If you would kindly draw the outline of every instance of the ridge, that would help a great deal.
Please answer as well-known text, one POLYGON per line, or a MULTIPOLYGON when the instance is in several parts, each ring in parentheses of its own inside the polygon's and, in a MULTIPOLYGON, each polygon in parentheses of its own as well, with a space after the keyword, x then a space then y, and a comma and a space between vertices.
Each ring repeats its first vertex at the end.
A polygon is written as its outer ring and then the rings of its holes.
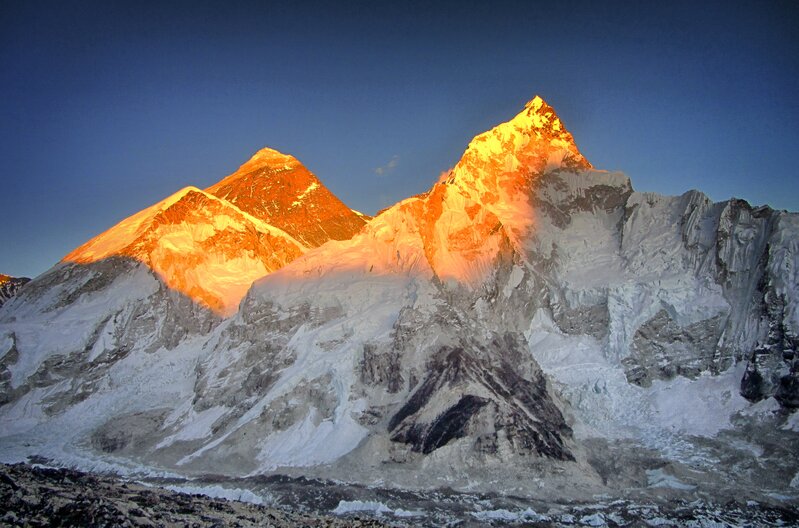
POLYGON ((307 248, 282 230, 248 214, 227 201, 194 187, 186 187, 163 200, 124 220, 77 248, 63 258, 62 262, 87 265, 112 257, 126 257, 145 264, 172 289, 178 291, 224 316, 231 315, 253 281, 282 267, 302 254, 307 248))
POLYGON ((257 152, 236 171, 215 184, 207 188, 207 192, 236 205, 239 209, 271 225, 278 227, 308 247, 317 247, 330 240, 348 240, 357 233, 370 218, 350 209, 323 184, 316 176, 294 157, 266 146, 257 152))

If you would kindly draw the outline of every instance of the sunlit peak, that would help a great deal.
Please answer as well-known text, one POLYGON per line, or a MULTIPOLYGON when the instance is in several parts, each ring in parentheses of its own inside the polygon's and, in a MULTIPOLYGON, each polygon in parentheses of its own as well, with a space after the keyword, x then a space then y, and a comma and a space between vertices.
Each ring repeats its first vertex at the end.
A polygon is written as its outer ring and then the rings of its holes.
POLYGON ((289 155, 268 147, 264 147, 253 155, 248 161, 241 166, 237 172, 250 172, 265 166, 276 167, 287 167, 301 164, 294 156, 289 155))
POLYGON ((525 108, 533 110, 535 112, 539 111, 546 104, 544 100, 539 96, 537 95, 525 105, 525 108))

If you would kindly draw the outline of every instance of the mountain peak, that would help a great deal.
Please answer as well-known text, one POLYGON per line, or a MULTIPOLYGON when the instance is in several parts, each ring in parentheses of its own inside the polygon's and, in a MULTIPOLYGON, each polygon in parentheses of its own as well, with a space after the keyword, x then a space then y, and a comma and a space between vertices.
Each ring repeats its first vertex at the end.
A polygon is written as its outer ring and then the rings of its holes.
POLYGON ((541 96, 537 95, 527 103, 526 103, 525 107, 534 111, 537 111, 544 106, 548 106, 541 96))
POLYGON ((209 193, 228 201, 243 211, 284 231, 308 247, 316 247, 331 239, 344 240, 351 238, 369 219, 352 211, 325 187, 320 180, 295 157, 267 147, 260 150, 236 171, 205 190, 209 193))
POLYGON ((532 100, 525 104, 524 109, 514 120, 519 120, 520 124, 525 121, 529 121, 533 128, 547 130, 557 135, 563 131, 563 126, 560 119, 553 108, 544 101, 540 96, 536 95, 532 100))
POLYGON ((293 166, 300 165, 300 162, 293 156, 268 147, 264 147, 258 151, 236 171, 236 174, 245 174, 259 169, 265 167, 277 168, 282 166, 288 168, 293 166))
POLYGON ((527 177, 531 174, 538 173, 551 169, 584 170, 592 168, 590 162, 584 158, 577 147, 571 134, 566 129, 554 109, 543 100, 540 96, 536 96, 525 105, 521 112, 509 121, 500 124, 488 131, 477 136, 472 140, 463 156, 453 171, 453 176, 463 181, 483 179, 487 176, 504 180, 514 176, 527 177))
POLYGON ((171 289, 180 293, 224 316, 235 313, 239 303, 253 281, 281 267, 301 255, 307 248, 283 231, 250 215, 228 202, 195 187, 189 186, 124 220, 74 250, 65 257, 62 262, 85 265, 116 257, 131 259, 145 264, 171 289))
POLYGON ((533 146, 543 146, 547 150, 567 150, 571 161, 576 162, 577 168, 587 169, 592 167, 579 151, 571 134, 565 128, 561 120, 553 108, 543 100, 540 96, 536 95, 533 99, 526 103, 523 110, 509 122, 499 126, 509 127, 522 132, 533 133, 538 141, 533 146))

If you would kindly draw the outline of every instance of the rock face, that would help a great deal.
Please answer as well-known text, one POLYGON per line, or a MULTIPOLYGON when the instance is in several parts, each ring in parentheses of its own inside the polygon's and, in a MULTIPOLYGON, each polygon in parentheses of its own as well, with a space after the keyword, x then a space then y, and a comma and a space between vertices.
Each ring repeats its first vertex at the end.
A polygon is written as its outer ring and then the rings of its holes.
POLYGON ((30 281, 30 279, 25 277, 12 277, 4 274, 0 274, 0 307, 9 299, 14 296, 21 287, 30 281))
MULTIPOLYGON (((715 204, 696 190, 675 198, 634 191, 626 175, 592 169, 551 107, 536 97, 513 119, 473 139, 459 163, 427 192, 394 205, 361 227, 341 219, 351 229, 319 246, 322 231, 333 238, 333 224, 308 222, 313 215, 270 215, 314 202, 316 178, 295 186, 285 183, 286 196, 254 205, 248 193, 255 177, 272 181, 306 172, 293 158, 264 151, 215 187, 186 194, 206 205, 234 207, 251 224, 237 231, 246 253, 272 272, 252 284, 235 314, 223 320, 197 300, 190 287, 171 286, 154 272, 182 259, 183 249, 153 252, 171 238, 156 219, 169 205, 149 212, 124 248, 148 249, 123 259, 64 264, 36 280, 0 312, 3 405, 0 420, 9 425, 0 444, 0 455, 17 457, 32 453, 81 464, 109 461, 193 473, 249 474, 269 471, 344 472, 352 479, 375 483, 390 474, 396 483, 478 485, 506 481, 509 475, 566 475, 569 487, 601 485, 598 451, 603 442, 627 442, 671 460, 688 460, 688 439, 717 437, 721 431, 757 422, 767 412, 773 429, 796 430, 797 371, 799 215, 750 206, 739 199, 715 204), (297 248, 317 245, 286 265, 267 268, 268 255, 289 251, 293 239, 297 248), (263 254, 244 243, 267 240, 263 254)), ((93 255, 108 246, 99 236, 76 253, 93 255)), ((794 474, 787 469, 775 477, 786 488, 794 474)), ((205 222, 214 222, 220 213, 212 209, 205 222)), ((796 468, 795 456, 779 463, 796 468)))
POLYGON ((209 188, 207 192, 228 201, 247 213, 286 232, 306 246, 317 247, 330 240, 347 240, 360 230, 367 221, 367 217, 350 209, 334 195, 306 168, 296 158, 265 147, 258 152, 235 172, 209 188))

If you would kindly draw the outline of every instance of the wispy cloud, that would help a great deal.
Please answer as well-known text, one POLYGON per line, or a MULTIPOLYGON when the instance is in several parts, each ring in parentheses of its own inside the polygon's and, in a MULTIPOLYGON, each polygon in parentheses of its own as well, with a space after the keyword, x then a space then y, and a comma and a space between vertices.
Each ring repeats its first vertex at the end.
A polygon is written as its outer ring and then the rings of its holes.
POLYGON ((385 165, 378 167, 374 169, 375 175, 382 176, 390 172, 398 166, 399 162, 399 155, 394 155, 385 165))

